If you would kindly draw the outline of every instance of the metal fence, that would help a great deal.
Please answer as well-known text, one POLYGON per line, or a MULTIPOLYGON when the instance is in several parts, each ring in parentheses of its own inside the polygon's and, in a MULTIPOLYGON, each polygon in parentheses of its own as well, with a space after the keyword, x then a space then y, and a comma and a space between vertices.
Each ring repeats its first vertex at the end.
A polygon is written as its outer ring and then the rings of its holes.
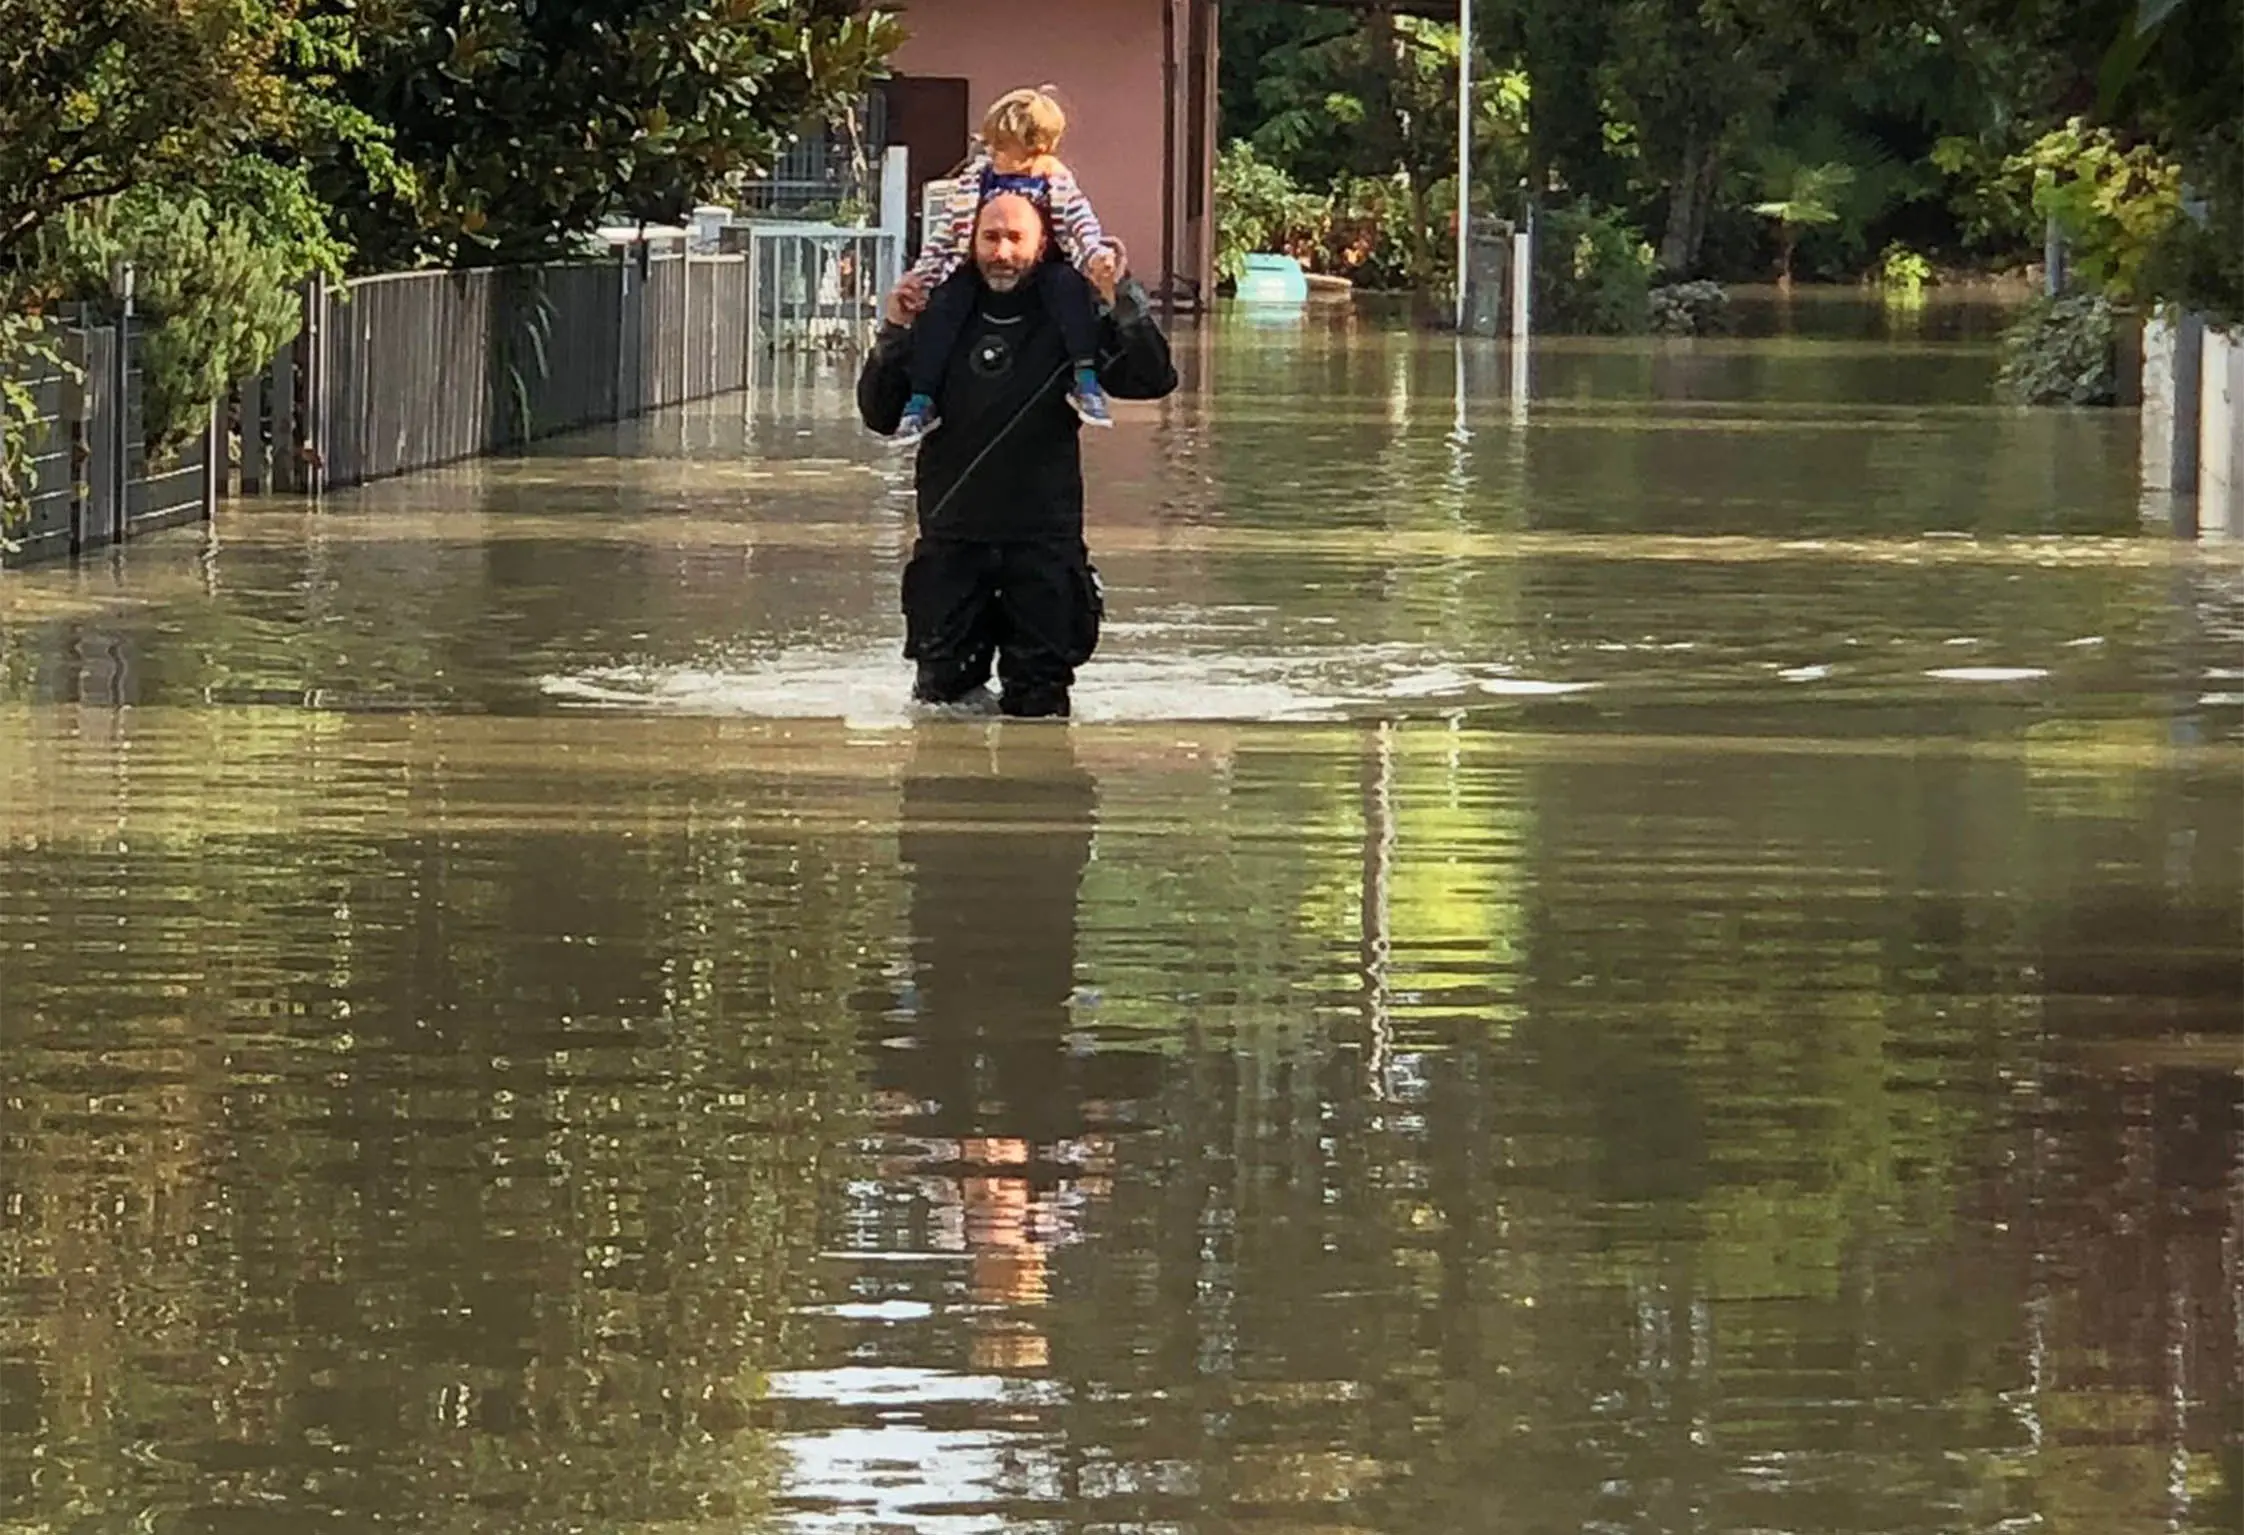
POLYGON ((754 385, 759 352, 846 348, 866 341, 876 326, 880 299, 899 274, 900 241, 892 231, 791 222, 745 225, 725 254, 705 255, 633 242, 611 257, 518 268, 388 274, 307 290, 302 332, 216 406, 210 431, 173 458, 151 466, 142 442, 140 331, 80 326, 64 334, 71 368, 30 379, 45 418, 27 524, 11 562, 76 553, 148 528, 209 516, 214 500, 229 493, 316 492, 440 465, 754 385))
POLYGON ((894 232, 871 228, 777 221, 748 225, 756 333, 764 349, 774 351, 843 349, 864 344, 878 326, 881 300, 901 274, 901 240, 894 232))
POLYGON ((38 418, 33 431, 26 520, 16 534, 19 558, 35 558, 54 553, 67 553, 77 545, 86 492, 79 477, 82 430, 86 404, 79 380, 43 359, 23 382, 31 393, 38 418))
POLYGON ((857 103, 855 114, 860 129, 854 144, 845 127, 812 123, 782 152, 766 174, 744 188, 740 205, 763 215, 807 217, 834 215, 847 204, 871 196, 887 141, 886 97, 878 91, 857 103))
POLYGON ((686 311, 681 320, 681 335, 686 336, 684 398, 697 399, 717 395, 751 382, 752 276, 745 255, 692 259, 686 264, 686 311))
POLYGON ((27 380, 38 411, 26 520, 12 534, 13 547, 0 549, 0 563, 17 564, 90 552, 151 530, 207 519, 217 495, 217 466, 224 458, 216 420, 175 451, 155 458, 146 443, 146 387, 140 362, 145 341, 140 323, 129 315, 116 325, 63 324, 54 335, 61 366, 43 364, 27 380))
POLYGON ((634 245, 618 259, 475 271, 398 274, 364 279, 313 295, 307 325, 292 361, 303 413, 294 426, 319 486, 341 486, 458 460, 748 385, 749 266, 745 257, 656 254, 634 245))

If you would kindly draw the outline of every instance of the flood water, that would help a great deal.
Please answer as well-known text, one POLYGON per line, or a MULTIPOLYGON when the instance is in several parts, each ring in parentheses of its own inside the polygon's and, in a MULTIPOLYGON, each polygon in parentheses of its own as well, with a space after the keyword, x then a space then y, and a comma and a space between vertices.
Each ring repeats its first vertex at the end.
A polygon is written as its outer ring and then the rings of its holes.
POLYGON ((1725 342, 1551 344, 1517 398, 1506 353, 1323 320, 1294 329, 1226 319, 1178 339, 1190 386, 1093 445, 1092 531, 1113 617, 1069 728, 910 717, 893 590, 909 524, 900 464, 849 426, 841 372, 804 364, 762 394, 304 505, 253 503, 112 562, 0 579, 0 1531, 1256 1532, 2235 1532, 2244 1503, 2244 544, 2179 538, 2134 495, 2131 417, 1994 408, 1985 327, 1935 315, 1919 332, 1859 325, 1725 342))

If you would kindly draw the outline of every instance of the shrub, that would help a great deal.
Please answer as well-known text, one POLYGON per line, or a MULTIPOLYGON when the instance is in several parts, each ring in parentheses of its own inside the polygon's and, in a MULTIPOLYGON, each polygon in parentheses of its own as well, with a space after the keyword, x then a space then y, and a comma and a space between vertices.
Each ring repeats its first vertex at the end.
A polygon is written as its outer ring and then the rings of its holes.
MULTIPOLYGON (((13 551, 10 534, 27 513, 36 452, 45 445, 39 403, 28 379, 34 370, 61 370, 67 366, 57 349, 54 330, 43 316, 0 306, 0 553, 13 551)), ((17 297, 0 285, 0 305, 12 304, 17 297)))
POLYGON ((2057 220, 2070 240, 2069 264, 2082 282, 2126 303, 2153 298, 2145 269, 2184 213, 2181 168, 2147 143, 2128 146, 2109 128, 2090 128, 2077 118, 2038 139, 2025 153, 2009 158, 2005 169, 2028 184, 2034 212, 2057 220))
POLYGON ((2037 301, 2003 336, 1998 388, 2003 396, 2022 405, 2109 405, 2117 399, 2115 315, 2111 302, 2099 294, 2072 294, 2037 301))
POLYGON ((1536 232, 1535 319, 1538 330, 1601 334, 1641 333, 1650 322, 1649 292, 1654 253, 1633 225, 1617 212, 1587 201, 1541 214, 1536 232))
POLYGON ((200 194, 177 195, 158 188, 137 188, 117 198, 75 209, 40 236, 41 267, 60 296, 108 305, 112 275, 120 261, 134 264, 137 307, 146 324, 142 361, 147 441, 152 451, 167 452, 192 435, 234 381, 261 366, 298 331, 302 315, 296 287, 314 264, 303 243, 275 230, 253 205, 218 210, 200 194))
POLYGON ((1412 207, 1407 186, 1398 178, 1343 176, 1333 184, 1310 261, 1317 269, 1347 276, 1361 288, 1398 289, 1412 286, 1412 207))
POLYGON ((1727 332, 1734 323, 1727 292, 1719 283, 1709 280, 1697 280, 1654 287, 1648 294, 1648 326, 1654 333, 1673 336, 1698 336, 1727 332))
POLYGON ((1216 167, 1214 191, 1217 232, 1216 266, 1218 281, 1235 282, 1243 272, 1246 255, 1265 251, 1301 254, 1299 247, 1312 241, 1326 214, 1324 199, 1300 189, 1284 170, 1260 158, 1249 143, 1237 140, 1222 151, 1216 167))
POLYGON ((1933 279, 1933 269, 1928 259, 1902 243, 1896 242, 1888 246, 1881 257, 1877 275, 1880 284, 1889 294, 1904 298, 1918 298, 1933 279))

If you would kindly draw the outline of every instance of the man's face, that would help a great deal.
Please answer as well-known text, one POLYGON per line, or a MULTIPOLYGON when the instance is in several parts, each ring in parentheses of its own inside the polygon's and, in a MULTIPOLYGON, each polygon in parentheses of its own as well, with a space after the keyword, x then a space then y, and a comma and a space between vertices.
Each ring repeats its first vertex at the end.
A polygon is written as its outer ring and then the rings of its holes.
POLYGON ((1005 194, 992 198, 980 211, 974 238, 974 259, 985 284, 994 292, 1009 292, 1016 288, 1043 255, 1044 223, 1034 204, 1019 195, 1005 194))

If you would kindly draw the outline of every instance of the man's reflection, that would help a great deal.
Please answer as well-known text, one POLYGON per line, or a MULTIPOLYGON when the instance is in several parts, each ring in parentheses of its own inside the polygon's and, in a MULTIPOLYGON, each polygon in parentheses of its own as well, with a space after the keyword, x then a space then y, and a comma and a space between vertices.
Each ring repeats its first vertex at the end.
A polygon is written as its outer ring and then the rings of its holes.
POLYGON ((1019 1311, 1046 1301, 1049 1252, 1072 1234, 1073 1210, 1105 1190, 1112 1105, 1145 1091, 1144 1058, 1071 1049, 1079 888, 1092 851, 1098 787, 1063 732, 1004 729, 995 736, 931 726, 918 739, 903 789, 900 852, 908 883, 913 995, 876 1059, 875 1082, 893 1112, 890 1124, 918 1142, 911 1164, 936 1207, 942 1242, 968 1252, 973 1301, 1015 1312, 975 1335, 972 1363, 982 1369, 1035 1369, 1047 1363, 1048 1341, 1019 1311))

